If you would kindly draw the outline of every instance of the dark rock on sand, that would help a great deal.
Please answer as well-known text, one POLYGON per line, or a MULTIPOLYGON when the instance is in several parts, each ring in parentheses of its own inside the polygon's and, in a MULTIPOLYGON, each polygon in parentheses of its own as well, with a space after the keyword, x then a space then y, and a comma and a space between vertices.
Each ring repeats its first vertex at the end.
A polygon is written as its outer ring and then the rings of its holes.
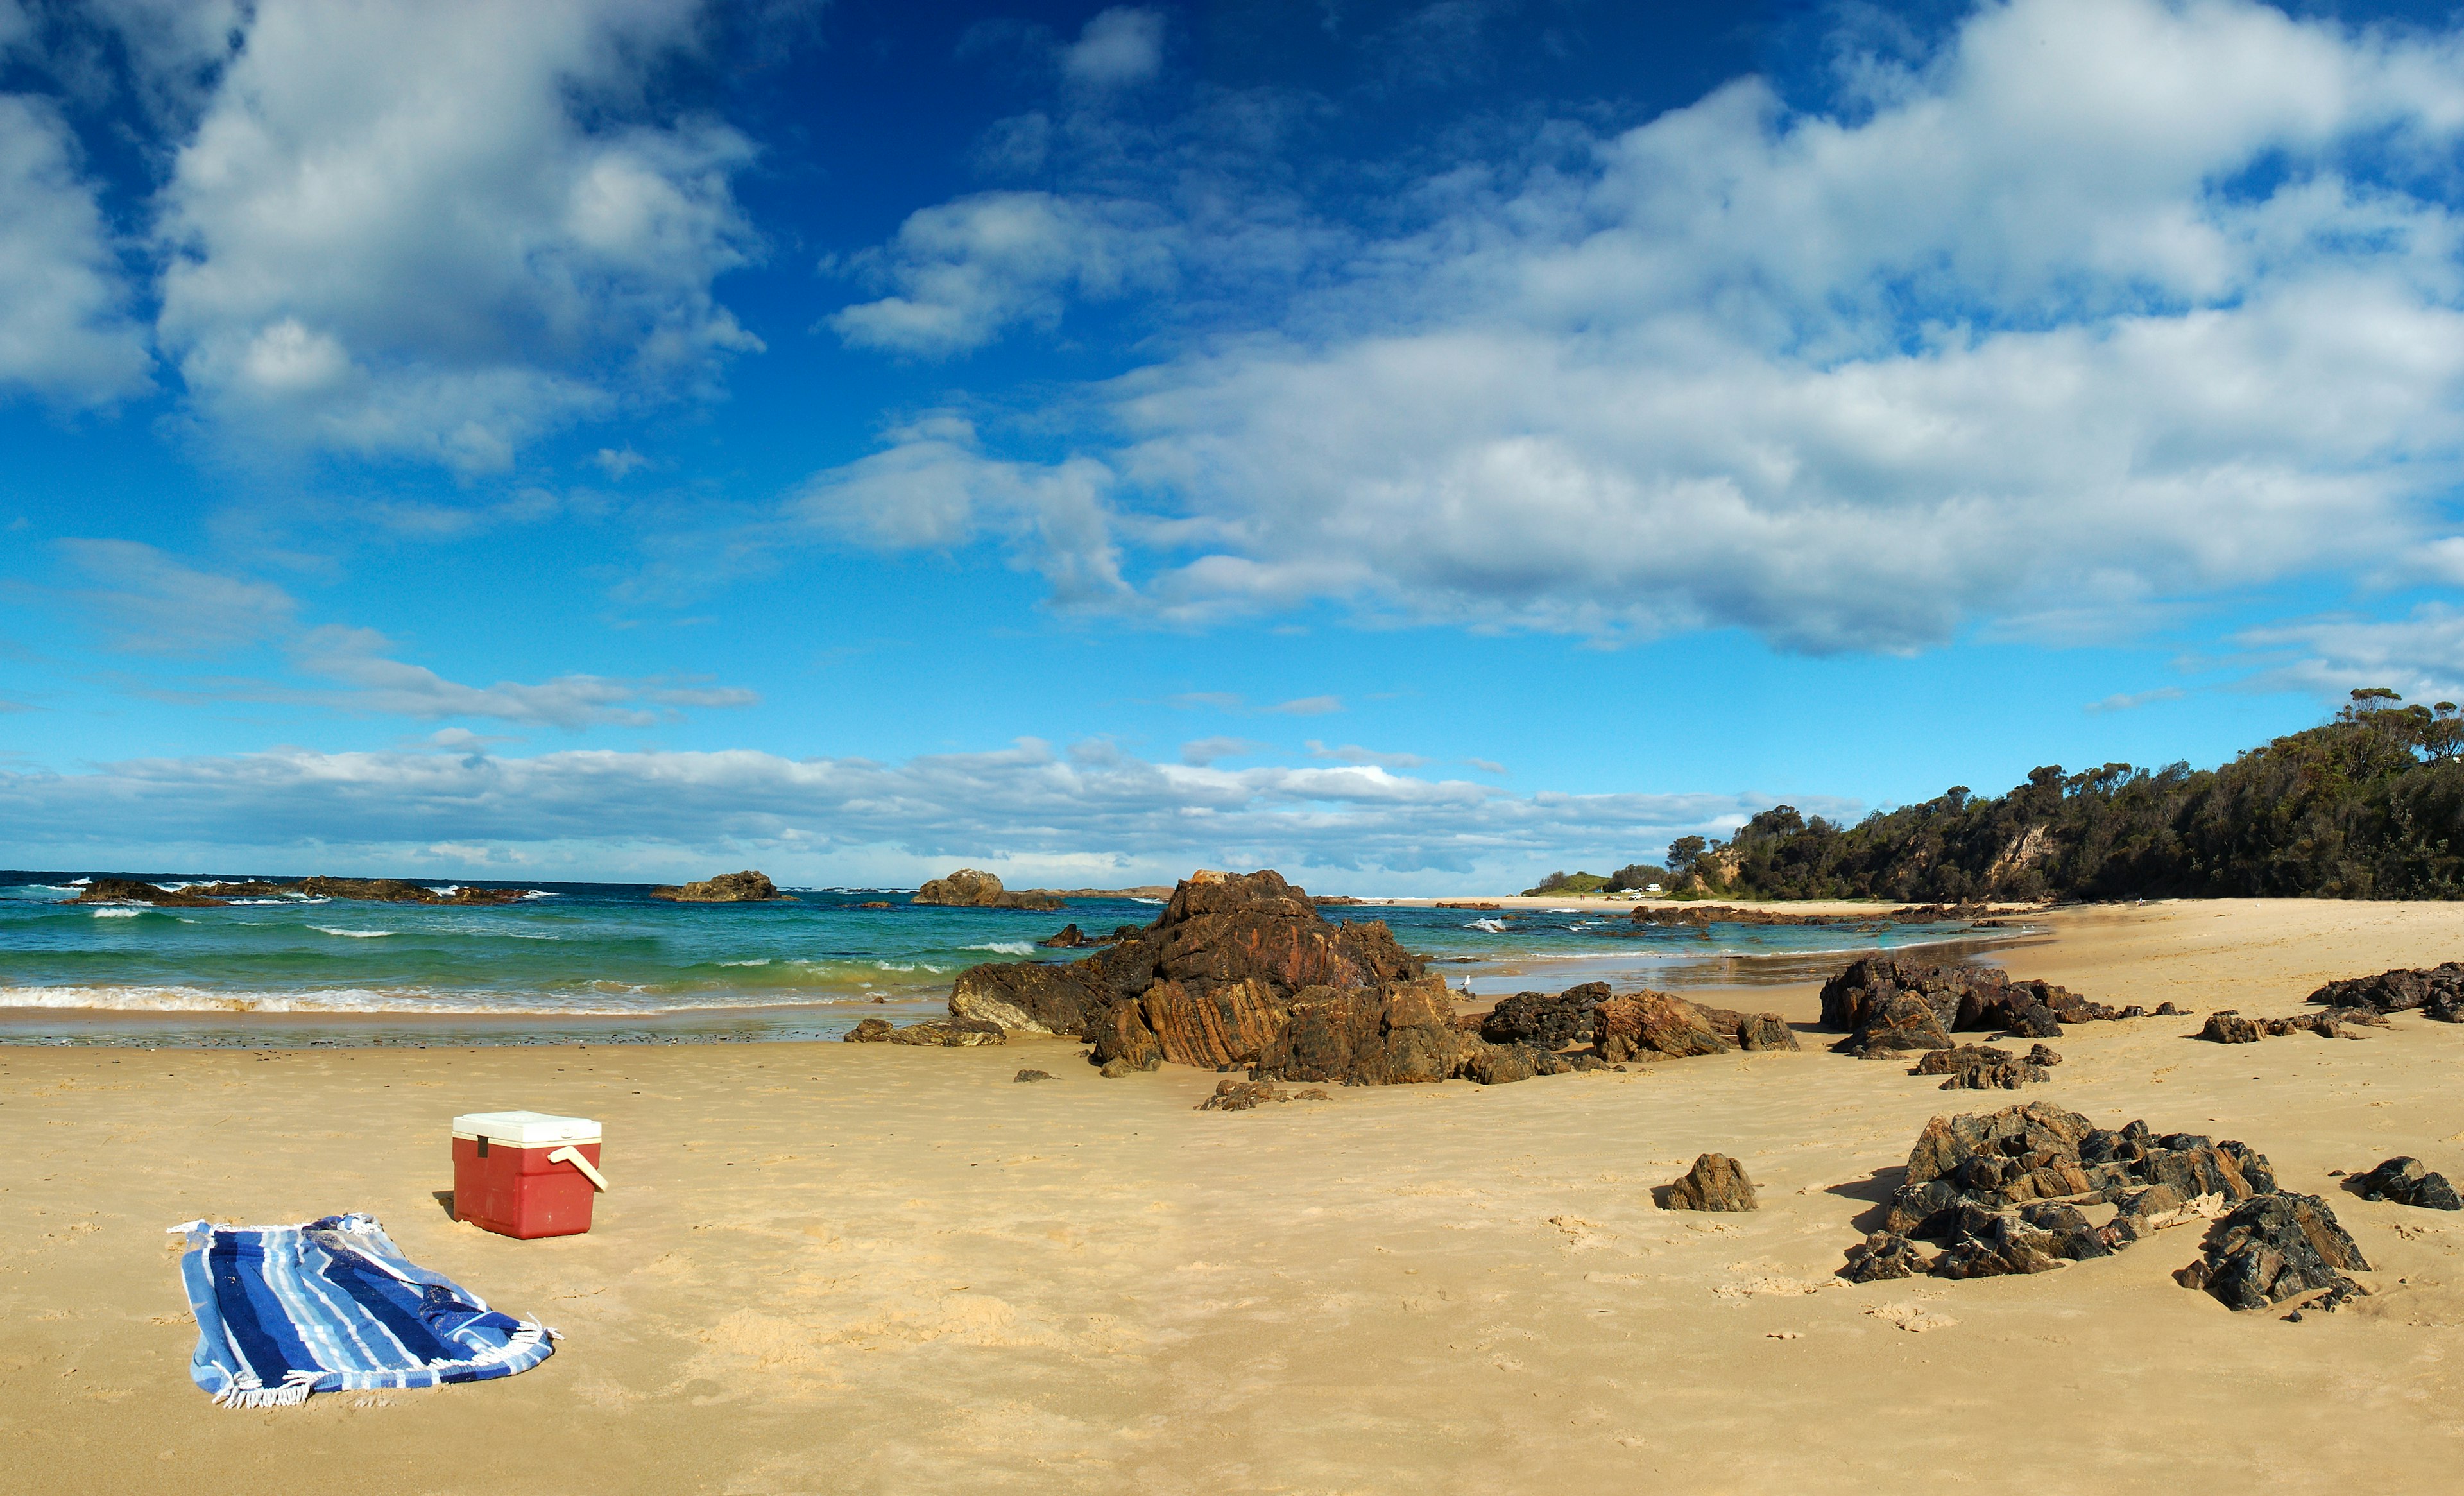
POLYGON ((1699 1155, 1687 1173, 1666 1188, 1665 1208, 1715 1212, 1744 1212, 1758 1209, 1755 1188, 1739 1162, 1724 1155, 1708 1153, 1699 1155))
POLYGON ((1608 999, 1600 1003, 1595 1013, 1595 1046, 1601 1059, 1612 1064, 1652 1056, 1678 1058, 1725 1052, 1733 1046, 1715 1028, 1703 1009, 1672 994, 1647 989, 1608 999))
MULTIPOLYGON (((2023 1058, 2004 1049, 1984 1045, 1960 1045, 1952 1048, 1925 1052, 1912 1072, 1921 1075, 1948 1075, 1940 1089, 2016 1089, 2025 1085, 2045 1082, 2051 1078, 2045 1067, 2032 1057, 2023 1058)), ((2035 1049, 2051 1054, 2042 1045, 2035 1049)))
POLYGON ((2447 962, 2431 968, 2388 970, 2372 976, 2330 981, 2309 996, 2308 1002, 2335 1008, 2366 1008, 2382 1014, 2419 1009, 2428 1017, 2446 1022, 2464 1022, 2464 962, 2447 962))
POLYGON ((2328 1301, 2313 1307, 2328 1309, 2361 1288, 2344 1272, 2368 1269, 2369 1265, 2323 1200, 2309 1195, 2284 1193, 2259 1196, 2243 1202, 2211 1227, 2202 1243, 2202 1256, 2176 1276, 2187 1287, 2203 1289, 2233 1309, 2262 1309, 2313 1290, 2329 1289, 2328 1301))
POLYGON ((1723 1040, 1738 1048, 1749 1051, 1797 1050, 1801 1047, 1786 1021, 1776 1013, 1748 1013, 1690 1002, 1723 1040))
POLYGON ((1999 1030, 2029 1038, 2059 1038, 2063 1023, 2117 1020, 2124 1011, 2093 1001, 2041 979, 2013 979, 1999 968, 1937 966, 1876 957, 1855 960, 1824 985, 1820 997, 1823 1026, 1849 1031, 1849 1037, 1833 1047, 1840 1052, 1880 1057, 1919 1049, 1951 1047, 1950 1033, 1964 1030, 1999 1030))
POLYGON ((996 875, 977 869, 962 869, 943 877, 926 881, 909 900, 913 905, 1017 909, 1055 913, 1066 907, 1061 900, 1040 892, 1007 891, 996 875))
POLYGON ((1006 1044, 1006 1035, 999 1026, 964 1019, 930 1020, 911 1025, 895 1026, 879 1018, 865 1019, 842 1038, 847 1043, 885 1043, 913 1045, 957 1047, 1006 1044))
POLYGON ((1015 1083, 1031 1083, 1048 1081, 1055 1079, 1054 1075, 1040 1069, 1024 1068, 1018 1071, 1014 1077, 1015 1083))
POLYGON ((747 869, 680 886, 657 886, 650 891, 651 897, 672 902, 694 902, 699 903, 793 901, 793 896, 781 892, 766 875, 757 870, 747 869))
POLYGON ((2347 1008, 2288 1018, 2252 1019, 2241 1017, 2234 1008, 2211 1012, 2197 1038, 2218 1043, 2255 1043, 2265 1037, 2278 1037, 2296 1033, 2311 1033, 2322 1038, 2360 1038, 2345 1031, 2345 1023, 2387 1026, 2387 1019, 2367 1008, 2347 1008))
POLYGON ((889 1042, 893 1031, 893 1025, 885 1020, 877 1018, 868 1018, 861 1021, 850 1030, 841 1037, 845 1043, 869 1043, 889 1042))
POLYGON ((1876 1232, 1848 1249, 1846 1265, 1837 1275, 1851 1283, 1906 1279, 1929 1271, 1932 1265, 1908 1239, 1889 1232, 1876 1232))
POLYGON ((2421 1208, 2448 1211, 2464 1210, 2464 1201, 2443 1175, 2430 1171, 2417 1159, 2406 1155, 2387 1159, 2365 1174, 2348 1179, 2344 1187, 2369 1200, 2383 1200, 2421 1208))
POLYGON ((1554 996, 1526 991, 1502 1000, 1479 1023, 1480 1037, 1494 1045, 1529 1045, 1551 1049, 1594 1042, 1594 1012, 1612 993, 1606 982, 1594 982, 1575 986, 1554 996))

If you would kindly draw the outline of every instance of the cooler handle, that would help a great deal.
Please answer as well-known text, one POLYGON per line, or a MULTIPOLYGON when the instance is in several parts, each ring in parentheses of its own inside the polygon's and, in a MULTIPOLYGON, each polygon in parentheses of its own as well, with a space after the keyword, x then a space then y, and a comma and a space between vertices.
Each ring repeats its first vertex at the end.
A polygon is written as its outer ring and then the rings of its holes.
POLYGON ((609 1190, 608 1181, 582 1154, 577 1147, 567 1146, 554 1150, 547 1155, 547 1163, 571 1163, 583 1173, 600 1193, 609 1190))

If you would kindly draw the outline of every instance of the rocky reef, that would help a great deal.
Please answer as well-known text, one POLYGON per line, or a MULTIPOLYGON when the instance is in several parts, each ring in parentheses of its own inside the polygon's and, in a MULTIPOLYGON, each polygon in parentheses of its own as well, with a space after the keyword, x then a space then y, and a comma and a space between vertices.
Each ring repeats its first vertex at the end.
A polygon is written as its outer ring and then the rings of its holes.
POLYGON ((488 906, 520 902, 532 891, 464 886, 442 891, 401 879, 367 879, 312 876, 293 881, 253 880, 194 884, 172 890, 126 879, 96 878, 84 888, 75 903, 143 903, 164 907, 220 907, 233 900, 280 897, 323 898, 428 905, 488 906))
POLYGON ((2322 1038, 2360 1038, 2365 1036, 2346 1032, 2343 1024, 2388 1027, 2387 1020, 2367 1007, 2349 1007, 2288 1018, 2254 1019, 2241 1016, 2236 1008, 2211 1011, 2196 1038, 2217 1043, 2255 1043, 2265 1037, 2279 1037, 2297 1033, 2311 1033, 2322 1038))
POLYGON ((712 903, 793 901, 793 896, 781 891, 766 875, 757 870, 746 869, 679 886, 659 886, 650 891, 651 897, 671 902, 712 903))
POLYGON ((1015 891, 1005 890, 998 876, 978 869, 960 869, 945 876, 926 881, 909 900, 913 905, 1032 910, 1043 912, 1058 912, 1066 907, 1061 899, 1039 891, 1015 891))

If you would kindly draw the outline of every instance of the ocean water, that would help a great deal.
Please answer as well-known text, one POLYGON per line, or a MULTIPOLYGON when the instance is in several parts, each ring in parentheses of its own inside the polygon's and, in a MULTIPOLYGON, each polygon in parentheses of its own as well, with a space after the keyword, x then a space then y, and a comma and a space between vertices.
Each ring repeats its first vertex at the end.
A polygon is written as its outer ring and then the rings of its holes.
MULTIPOLYGON (((1072 920, 1090 934, 1152 921, 1160 906, 1135 899, 1073 900, 1064 913, 908 906, 898 891, 796 889, 797 902, 684 906, 652 899, 643 885, 549 884, 511 906, 447 907, 275 898, 204 909, 75 904, 77 873, 0 871, 0 1042, 251 1045, 833 1038, 868 1016, 907 1022, 942 1011, 957 973, 984 960, 1070 959, 1035 944, 1072 920)), ((1407 948, 1429 956, 1451 984, 1486 995, 1600 979, 1683 989, 1806 979, 1865 950, 1925 944, 1966 955, 1987 941, 1963 926, 1637 928, 1618 913, 1537 911, 1507 918, 1480 911, 1331 906, 1328 918, 1385 918, 1407 948)), ((165 886, 223 875, 148 877, 165 886)))

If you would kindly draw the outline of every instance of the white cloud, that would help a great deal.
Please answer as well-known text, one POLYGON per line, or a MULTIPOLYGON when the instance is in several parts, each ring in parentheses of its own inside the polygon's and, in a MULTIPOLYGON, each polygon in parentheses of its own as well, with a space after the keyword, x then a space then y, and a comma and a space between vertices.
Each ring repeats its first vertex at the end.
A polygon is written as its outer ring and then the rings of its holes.
POLYGON ((1058 325, 1069 299, 1106 300, 1133 292, 1165 290, 1175 281, 1177 228, 1155 208, 1133 202, 1063 197, 1041 191, 986 192, 920 210, 907 218, 881 263, 899 293, 835 313, 827 322, 850 345, 935 358, 973 351, 1020 323, 1048 331, 1058 325))
POLYGON ((711 120, 633 120, 642 76, 666 53, 693 46, 699 7, 685 0, 543 0, 528 5, 377 3, 351 7, 263 0, 160 195, 157 233, 166 253, 159 328, 200 408, 247 435, 371 455, 408 455, 469 470, 502 468, 533 434, 628 399, 707 385, 725 355, 759 345, 713 297, 712 281, 754 253, 753 235, 731 194, 730 179, 753 155, 745 139, 711 120))
POLYGON ((2277 661, 2249 681, 2255 688, 2303 691, 2342 706, 2352 689, 2387 686, 2413 701, 2464 700, 2464 611, 2448 605, 2422 605, 2403 619, 2378 620, 2348 616, 2321 617, 2248 629, 2236 635, 2236 643, 2277 661))
MULTIPOLYGON (((1790 649, 1909 651, 1944 643, 1970 622, 2152 617, 2167 604, 2301 576, 2391 574, 2464 549, 2434 504, 2464 473, 2464 246, 2446 166, 2464 125, 2464 51, 2452 33, 2355 32, 2235 0, 2020 0, 1980 9, 1916 66, 1861 57, 1836 114, 1792 114, 1761 81, 1744 80, 1614 138, 1551 124, 1540 167, 1467 161, 1399 197, 1428 226, 1319 260, 1330 289, 1290 302, 1259 332, 1221 339, 1097 389, 1073 457, 1107 475, 1077 553, 1114 543, 1138 605, 1181 621, 1338 599, 1371 614, 1625 637, 1738 626, 1790 649)), ((951 486, 932 543, 968 533, 977 490, 951 486)), ((1011 492, 1034 487, 1034 469, 979 452, 1011 492)))
POLYGON ((1348 744, 1329 749, 1321 740, 1309 739, 1304 743, 1312 758, 1354 764, 1369 764, 1390 769, 1410 769, 1427 766, 1434 761, 1426 757, 1408 753, 1373 751, 1357 745, 1348 744))
POLYGON ((1107 496, 1114 486, 1111 472, 1089 458, 1046 465, 996 460, 985 455, 971 422, 941 413, 891 431, 889 450, 817 475, 803 487, 790 507, 796 518, 862 544, 885 549, 957 547, 988 533, 1008 542, 1022 561, 1045 575, 1059 600, 1092 606, 1126 593, 1107 496))
POLYGON ((79 175, 75 141, 55 108, 43 101, 18 95, 0 95, 0 395, 24 391, 66 407, 103 405, 149 390, 151 359, 142 327, 129 316, 127 287, 92 186, 79 175))
POLYGON ((270 583, 204 571, 140 542, 73 539, 60 542, 63 554, 97 585, 79 594, 79 611, 115 649, 150 654, 219 654, 264 643, 280 647, 294 674, 320 684, 242 677, 210 678, 145 689, 157 698, 305 706, 359 715, 399 715, 423 720, 468 718, 578 730, 596 725, 644 726, 678 719, 685 710, 757 706, 760 698, 750 690, 670 677, 626 678, 574 673, 537 683, 503 681, 483 687, 453 682, 429 669, 391 657, 398 647, 374 630, 335 626, 308 627, 298 622, 298 604, 286 590, 270 583))
POLYGON ((2182 688, 2167 686, 2137 693, 2114 694, 2088 705, 2083 710, 2092 715, 2131 710, 2154 703, 2183 699, 2187 693, 2182 688))
MULTIPOLYGON (((1358 873, 1446 875, 1449 884, 1495 868, 1501 888, 1552 859, 1639 855, 1688 830, 1723 833, 1769 801, 1749 795, 1508 795, 1477 783, 1399 777, 1377 767, 1223 769, 1149 763, 1100 746, 1062 754, 1025 739, 1009 751, 916 759, 897 765, 860 759, 790 759, 749 750, 715 753, 575 751, 507 759, 468 751, 322 754, 302 751, 119 762, 86 774, 0 773, 0 840, 60 859, 80 846, 175 845, 332 854, 340 847, 403 855, 442 842, 523 849, 596 847, 600 867, 643 845, 758 854, 833 877, 890 849, 910 864, 1074 865, 1089 859, 1161 869, 1211 866, 1341 869, 1358 873)), ((1796 801, 1811 810, 1848 816, 1854 805, 1796 801)))
POLYGON ((1144 8, 1114 7, 1098 13, 1087 23, 1078 41, 1063 50, 1061 60, 1064 75, 1073 82, 1099 87, 1112 87, 1150 80, 1161 66, 1164 22, 1160 13, 1144 8))
POLYGON ((1221 759, 1247 757, 1258 753, 1270 746, 1233 737, 1212 737, 1184 743, 1179 755, 1181 763, 1194 767, 1205 767, 1221 759))
POLYGON ((1333 695, 1317 695, 1288 700, 1276 705, 1260 709, 1267 713, 1293 715, 1316 715, 1339 714, 1345 709, 1341 697, 1333 695))

